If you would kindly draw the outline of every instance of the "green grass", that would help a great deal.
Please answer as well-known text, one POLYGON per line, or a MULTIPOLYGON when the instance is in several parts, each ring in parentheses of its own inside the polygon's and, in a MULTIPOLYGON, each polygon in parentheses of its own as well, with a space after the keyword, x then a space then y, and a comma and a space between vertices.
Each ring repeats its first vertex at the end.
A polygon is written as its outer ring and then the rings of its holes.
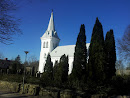
MULTIPOLYGON (((22 83, 23 81, 23 75, 13 74, 0 74, 0 80, 6 81, 15 82, 22 83)), ((39 84, 39 80, 40 82, 39 78, 27 75, 25 77, 25 83, 35 84, 39 84)))

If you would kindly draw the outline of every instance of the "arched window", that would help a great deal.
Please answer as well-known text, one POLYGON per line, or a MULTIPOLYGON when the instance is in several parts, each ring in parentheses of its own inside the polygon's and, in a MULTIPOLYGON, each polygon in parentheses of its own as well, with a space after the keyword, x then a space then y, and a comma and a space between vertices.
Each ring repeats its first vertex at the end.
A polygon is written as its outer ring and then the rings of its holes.
POLYGON ((48 42, 46 42, 46 48, 48 48, 48 42))
POLYGON ((45 48, 45 41, 43 44, 43 48, 45 48))

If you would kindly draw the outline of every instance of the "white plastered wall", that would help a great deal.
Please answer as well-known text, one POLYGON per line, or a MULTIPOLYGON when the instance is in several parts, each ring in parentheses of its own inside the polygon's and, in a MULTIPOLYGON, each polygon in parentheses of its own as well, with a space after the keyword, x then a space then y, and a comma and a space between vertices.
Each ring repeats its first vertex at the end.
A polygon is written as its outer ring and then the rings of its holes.
POLYGON ((41 73, 44 72, 44 68, 46 60, 48 53, 52 53, 50 52, 53 51, 55 47, 57 47, 59 44, 59 39, 52 37, 48 38, 41 38, 41 50, 40 54, 39 67, 38 71, 41 73), (47 46, 46 43, 48 43, 48 47, 46 47, 47 46), (42 47, 44 46, 44 42, 45 43, 45 47, 42 47))
MULTIPOLYGON (((73 65, 73 61, 74 57, 70 57, 68 58, 69 60, 68 59, 69 66, 69 70, 68 74, 70 74, 72 71, 73 65)), ((53 68, 56 60, 57 61, 59 62, 60 58, 61 57, 51 57, 51 61, 53 62, 53 68)))

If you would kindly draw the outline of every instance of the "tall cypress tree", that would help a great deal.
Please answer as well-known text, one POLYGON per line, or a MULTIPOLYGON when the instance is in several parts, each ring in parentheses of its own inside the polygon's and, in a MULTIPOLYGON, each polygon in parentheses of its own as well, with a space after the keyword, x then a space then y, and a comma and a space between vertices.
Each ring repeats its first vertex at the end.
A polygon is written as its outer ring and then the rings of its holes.
POLYGON ((54 81, 57 81, 57 75, 58 77, 57 71, 58 73, 59 64, 57 60, 56 60, 54 65, 53 72, 54 81))
POLYGON ((73 75, 74 79, 80 80, 82 77, 83 76, 86 74, 86 70, 87 56, 86 42, 85 27, 83 23, 80 28, 80 31, 78 35, 76 44, 75 48, 74 59, 72 73, 72 77, 73 75))
POLYGON ((51 58, 50 54, 48 54, 46 62, 44 69, 43 75, 42 76, 40 80, 41 80, 42 87, 43 86, 51 86, 53 82, 52 83, 53 77, 53 63, 51 62, 51 58))
POLYGON ((89 56, 88 65, 89 77, 91 80, 96 82, 100 84, 104 79, 105 78, 104 69, 105 58, 103 57, 105 57, 104 54, 105 54, 104 51, 104 41, 103 30, 102 25, 99 21, 97 17, 96 20, 93 30, 90 44, 89 51, 89 56))
POLYGON ((105 71, 107 79, 111 79, 113 75, 114 77, 116 70, 115 68, 116 56, 115 41, 114 37, 113 30, 111 30, 107 32, 105 39, 105 45, 104 46, 106 58, 105 71))
POLYGON ((60 86, 62 82, 61 79, 61 72, 60 67, 58 61, 55 61, 55 64, 53 70, 54 82, 54 86, 60 86))
POLYGON ((44 73, 46 73, 48 77, 48 78, 53 79, 53 63, 51 62, 51 58, 50 54, 48 54, 46 62, 44 69, 44 73))
POLYGON ((63 83, 67 81, 68 79, 69 63, 68 65, 68 56, 66 56, 65 54, 61 56, 59 63, 57 61, 55 62, 54 71, 54 80, 55 84, 53 85, 60 86, 61 87, 63 83))
POLYGON ((68 75, 69 67, 68 60, 68 56, 66 56, 65 54, 61 56, 59 64, 61 72, 61 77, 62 83, 66 82, 68 79, 68 75))

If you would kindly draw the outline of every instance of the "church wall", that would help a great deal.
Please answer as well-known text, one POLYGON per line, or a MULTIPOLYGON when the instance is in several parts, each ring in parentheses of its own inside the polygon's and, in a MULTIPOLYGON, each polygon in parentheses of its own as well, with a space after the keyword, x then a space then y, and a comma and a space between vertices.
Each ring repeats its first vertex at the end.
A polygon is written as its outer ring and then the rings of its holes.
POLYGON ((41 39, 41 53, 42 51, 48 53, 49 51, 49 49, 47 48, 51 47, 50 40, 51 39, 41 39), (48 44, 47 45, 47 43, 48 43, 48 44))
POLYGON ((45 59, 44 56, 41 54, 43 53, 40 53, 40 58, 38 72, 39 70, 42 74, 44 67, 43 65, 45 64, 46 57, 45 59))
POLYGON ((60 57, 51 57, 51 59, 53 63, 53 68, 55 64, 55 61, 58 61, 59 63, 60 57))
MULTIPOLYGON (((72 71, 73 65, 73 61, 74 57, 69 57, 68 64, 69 62, 69 70, 68 74, 70 74, 72 71)), ((61 57, 51 57, 51 59, 53 63, 53 68, 56 60, 57 61, 59 62, 60 58, 61 57)))
POLYGON ((68 74, 71 74, 73 67, 73 63, 74 57, 69 57, 69 70, 68 74))
POLYGON ((50 47, 50 52, 52 52, 58 45, 59 47, 59 39, 52 37, 50 44, 51 44, 50 47))
POLYGON ((41 38, 41 49, 40 56, 39 67, 38 72, 39 70, 42 74, 44 67, 45 61, 47 56, 50 51, 49 52, 50 43, 50 39, 45 39, 45 40, 41 38))
MULTIPOLYGON (((45 39, 47 38, 42 39, 41 37, 41 47, 40 58, 39 65, 39 69, 38 72, 39 70, 42 74, 45 64, 45 63, 48 53, 49 53, 53 52, 51 51, 54 50, 55 46, 56 48, 58 44, 59 46, 59 39, 54 38, 52 37, 53 38, 49 38, 45 39)), ((55 61, 54 62, 55 64, 55 61)))

